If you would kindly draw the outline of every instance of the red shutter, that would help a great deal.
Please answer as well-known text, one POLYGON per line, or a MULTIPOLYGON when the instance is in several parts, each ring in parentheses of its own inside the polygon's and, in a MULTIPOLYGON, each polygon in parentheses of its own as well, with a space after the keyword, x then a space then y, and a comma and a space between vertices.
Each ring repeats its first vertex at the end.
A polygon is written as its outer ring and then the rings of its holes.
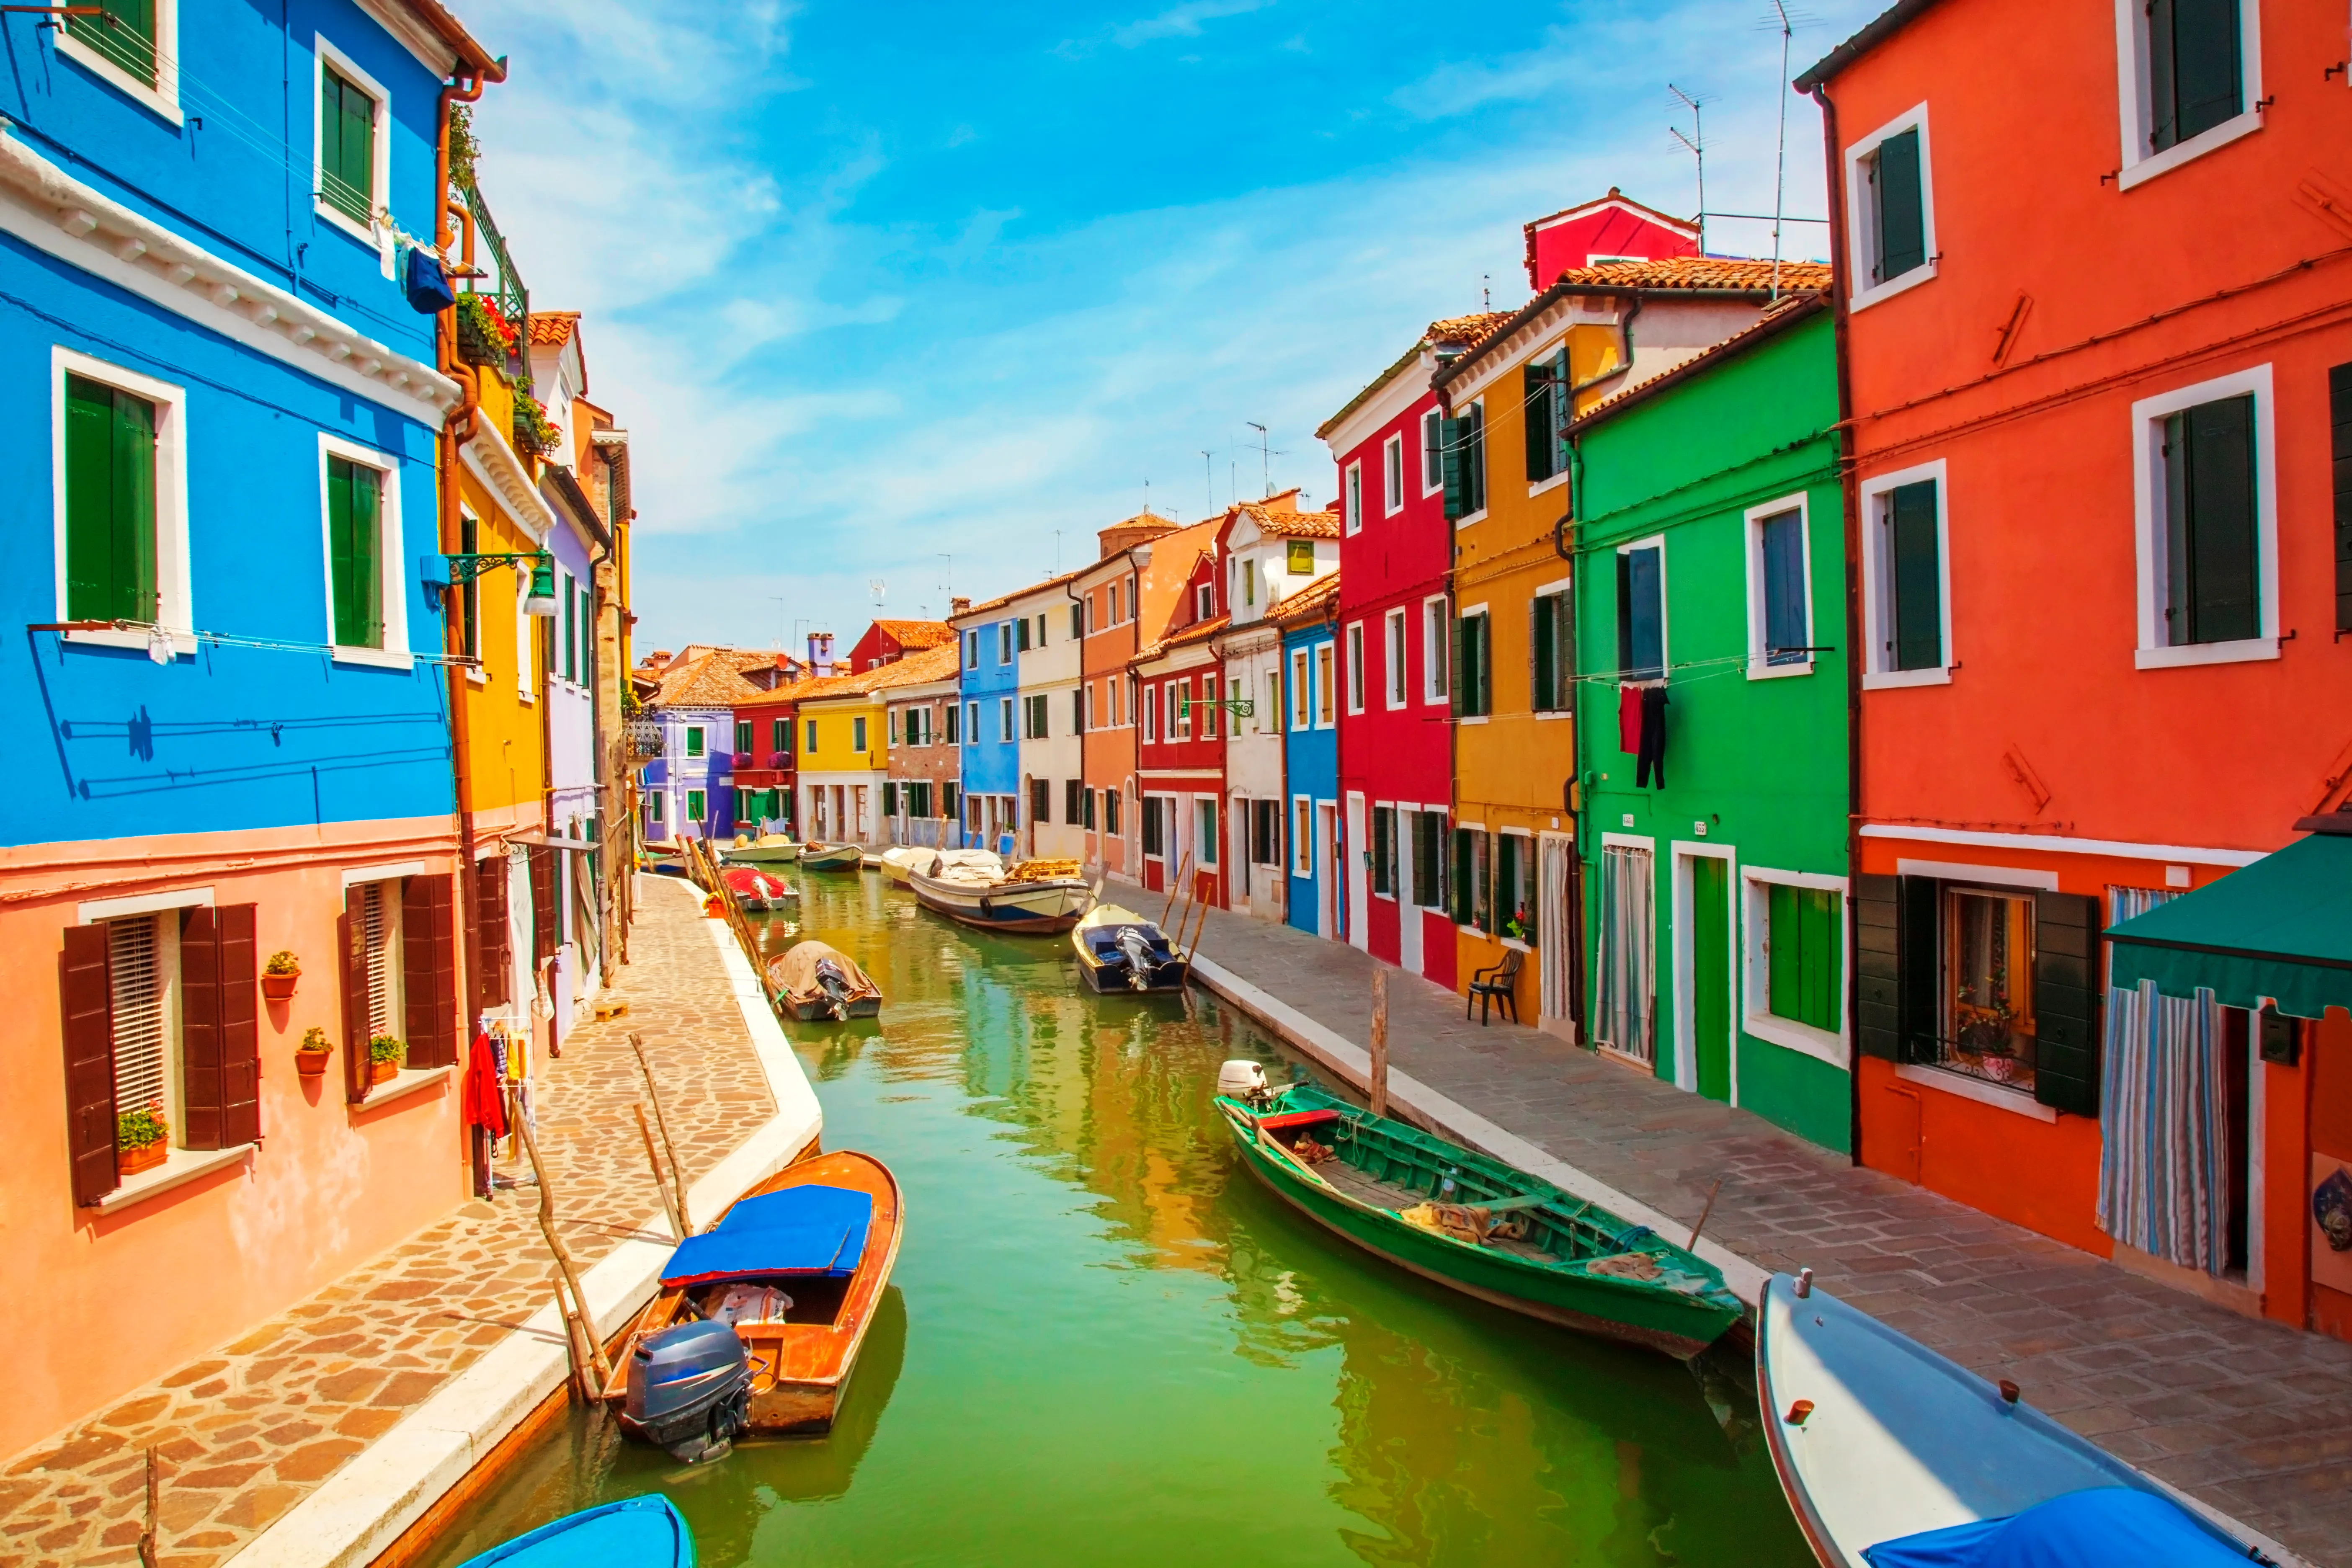
POLYGON ((532 943, 534 966, 555 953, 557 916, 555 851, 550 847, 540 845, 529 848, 529 868, 532 900, 532 943))
POLYGON ((371 1070, 369 1059, 370 1024, 363 928, 349 910, 350 890, 346 890, 347 910, 337 918, 337 942, 341 986, 347 1100, 355 1104, 364 1101, 369 1092, 371 1070))
POLYGON ((454 879, 445 876, 411 876, 402 883, 404 966, 407 1066, 427 1068, 453 1065, 456 1061, 455 974, 452 926, 454 879))
POLYGON ((509 863, 503 856, 495 856, 477 861, 475 881, 477 892, 475 928, 475 1011, 478 1013, 508 1004, 511 958, 509 944, 508 899, 509 863))
POLYGON ((187 910, 178 942, 181 1002, 182 1145, 192 1150, 222 1149, 222 1056, 220 1021, 218 924, 214 909, 199 907, 187 910))
POLYGON ((234 1147, 259 1140, 258 1078, 260 1074, 258 970, 256 928, 257 905, 249 903, 221 908, 215 911, 218 958, 218 1009, 221 1084, 221 1147, 234 1147))
POLYGON ((117 1143, 111 1028, 111 990, 108 930, 102 924, 66 928, 60 961, 60 994, 68 1114, 68 1148, 75 1200, 78 1205, 94 1205, 120 1184, 116 1163, 117 1143))

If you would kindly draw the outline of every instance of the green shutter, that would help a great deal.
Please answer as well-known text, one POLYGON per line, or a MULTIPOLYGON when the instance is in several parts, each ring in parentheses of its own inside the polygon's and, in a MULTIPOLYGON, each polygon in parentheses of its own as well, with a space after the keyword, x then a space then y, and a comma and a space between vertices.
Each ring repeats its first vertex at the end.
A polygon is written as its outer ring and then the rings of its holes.
POLYGON ((1451 678, 1448 683, 1452 714, 1457 718, 1465 712, 1464 647, 1466 634, 1464 620, 1458 616, 1450 616, 1451 646, 1448 671, 1451 678))
POLYGON ((1875 194, 1876 225, 1874 282, 1885 282, 1926 264, 1926 224, 1918 131, 1915 128, 1882 140, 1872 160, 1870 178, 1875 194))
POLYGON ((1473 885, 1471 836, 1470 830, 1458 828, 1454 831, 1452 893, 1450 917, 1456 924, 1471 924, 1475 918, 1475 897, 1473 885))
POLYGON ((320 152, 321 199, 358 223, 369 223, 374 211, 373 166, 374 100, 366 92, 337 72, 331 65, 320 65, 320 152))
POLYGON ((1458 519, 1472 510, 1466 503, 1465 488, 1465 466, 1461 446, 1466 421, 1442 417, 1438 423, 1444 497, 1444 514, 1449 521, 1458 519))
POLYGON ((1834 890, 1805 889, 1800 900, 1805 966, 1802 1022, 1827 1032, 1836 1033, 1840 1027, 1842 975, 1842 898, 1834 890))
POLYGON ((1465 434, 1462 457, 1465 513, 1483 511, 1486 504, 1483 438, 1483 405, 1475 405, 1465 412, 1462 424, 1465 434))
POLYGON ((375 469, 343 458, 330 457, 328 479, 330 552, 332 580, 333 642, 341 647, 375 647, 382 645, 380 539, 380 475, 375 469))
POLYGON ((2165 447, 2168 511, 2168 641, 2174 645, 2243 640, 2260 636, 2262 616, 2259 589, 2252 395, 2247 395, 2195 406, 2167 418, 2165 447))
POLYGON ((1897 488, 1887 495, 1885 505, 1892 584, 1889 647, 1892 668, 1897 671, 1937 668, 1944 663, 1941 616, 1941 575, 1935 480, 1927 480, 1897 488))
POLYGON ((78 5, 97 5, 101 15, 67 16, 68 32, 131 76, 152 88, 158 82, 154 0, 75 0, 78 5))
POLYGON ((1554 396, 1550 361, 1531 362, 1523 368, 1526 472, 1529 482, 1541 482, 1553 477, 1552 400, 1554 396))
POLYGON ((68 374, 66 386, 67 613, 69 618, 153 622, 157 617, 155 533, 155 407, 145 400, 81 376, 68 374))
POLYGON ((2036 1048, 2035 1100, 2059 1110, 2087 1117, 2098 1115, 2100 1076, 2100 900, 2096 896, 2036 892, 2033 973, 2036 1048))

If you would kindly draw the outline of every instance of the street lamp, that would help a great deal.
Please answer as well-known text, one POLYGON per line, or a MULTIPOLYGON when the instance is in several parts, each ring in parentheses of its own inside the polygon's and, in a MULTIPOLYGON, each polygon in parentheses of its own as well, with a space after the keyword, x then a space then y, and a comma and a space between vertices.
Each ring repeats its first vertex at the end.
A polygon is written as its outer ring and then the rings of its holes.
POLYGON ((473 582, 485 571, 499 567, 530 563, 530 586, 521 606, 527 615, 552 618, 557 613, 553 560, 550 552, 498 553, 454 553, 442 556, 446 566, 448 583, 454 586, 473 582))

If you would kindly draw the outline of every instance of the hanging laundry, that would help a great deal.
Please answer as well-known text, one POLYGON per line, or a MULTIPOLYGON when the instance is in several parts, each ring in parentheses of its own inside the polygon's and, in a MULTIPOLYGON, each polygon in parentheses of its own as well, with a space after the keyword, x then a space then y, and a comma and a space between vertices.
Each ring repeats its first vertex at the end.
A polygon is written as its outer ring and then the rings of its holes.
POLYGON ((467 1126, 487 1128, 493 1139, 507 1133, 507 1117, 496 1050, 487 1030, 477 1035, 471 1047, 463 1093, 463 1114, 467 1126))
POLYGON ((1621 685, 1618 720, 1621 750, 1628 754, 1636 754, 1640 752, 1642 731, 1643 690, 1639 686, 1621 685))
POLYGON ((1638 787, 1650 788, 1654 770, 1656 787, 1665 788, 1666 723, 1667 690, 1663 685, 1644 689, 1640 695, 1640 728, 1636 780, 1638 787))

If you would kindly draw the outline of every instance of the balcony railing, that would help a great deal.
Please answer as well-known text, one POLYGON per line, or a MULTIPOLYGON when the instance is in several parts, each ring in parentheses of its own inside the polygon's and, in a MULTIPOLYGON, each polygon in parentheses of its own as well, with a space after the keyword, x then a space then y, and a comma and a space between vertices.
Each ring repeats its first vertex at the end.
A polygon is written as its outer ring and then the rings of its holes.
POLYGON ((644 762, 661 757, 664 753, 663 726, 657 719, 636 717, 625 721, 625 730, 629 755, 634 762, 644 762))
POLYGON ((1958 1039, 1922 1037, 1913 1039, 1913 1060, 2030 1095, 2034 1091, 2037 1068, 2038 1042, 2034 1035, 2010 1031, 1969 1029, 1958 1039))

